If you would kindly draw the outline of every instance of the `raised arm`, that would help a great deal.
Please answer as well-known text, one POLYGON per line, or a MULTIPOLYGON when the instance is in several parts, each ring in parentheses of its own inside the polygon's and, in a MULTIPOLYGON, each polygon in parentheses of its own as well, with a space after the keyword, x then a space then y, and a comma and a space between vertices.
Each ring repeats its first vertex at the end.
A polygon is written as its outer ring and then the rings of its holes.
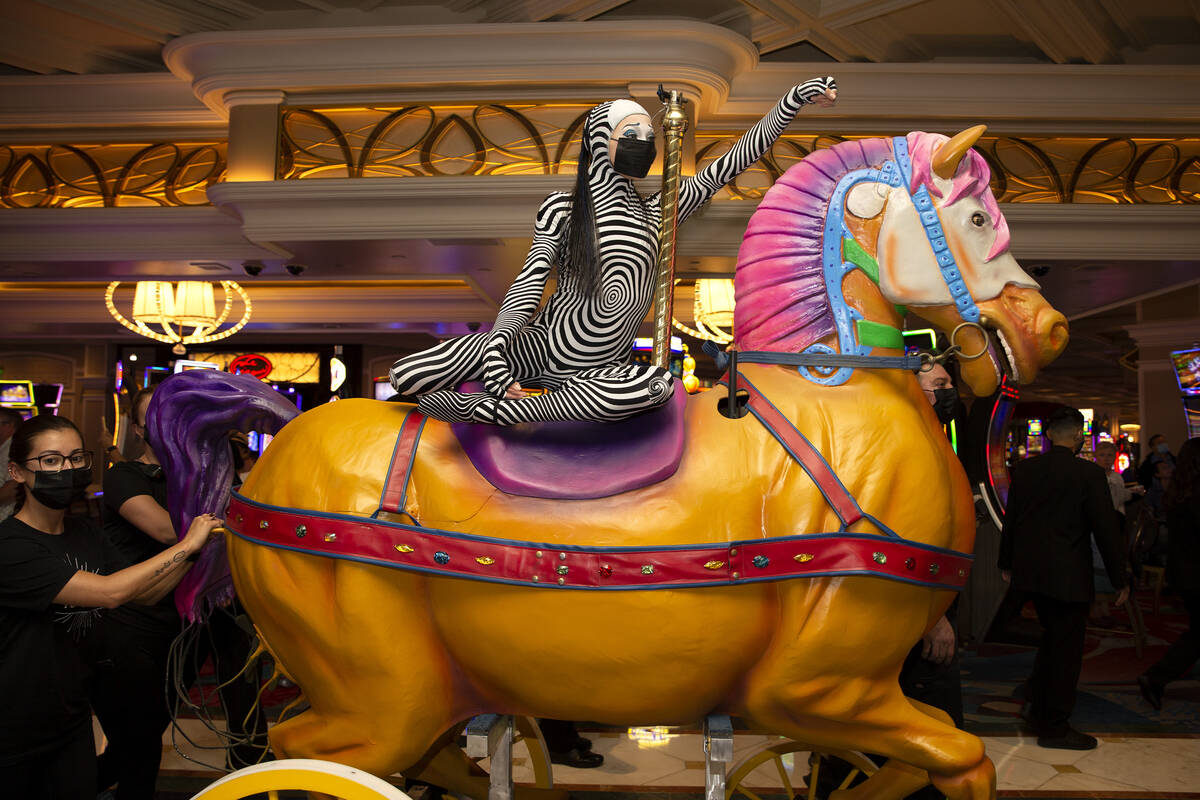
POLYGON ((730 151, 712 162, 680 185, 678 221, 682 222, 701 207, 724 186, 760 159, 792 121, 802 106, 818 102, 829 106, 836 97, 836 83, 832 77, 814 78, 792 88, 773 109, 736 142, 730 151))
POLYGON ((556 193, 549 196, 540 207, 536 217, 534 237, 526 260, 518 276, 506 293, 496 320, 485 355, 484 385, 486 390, 498 396, 503 396, 507 387, 514 383, 505 353, 516 334, 529 322, 539 305, 549 276, 564 238, 570 206, 570 196, 564 193, 556 193))

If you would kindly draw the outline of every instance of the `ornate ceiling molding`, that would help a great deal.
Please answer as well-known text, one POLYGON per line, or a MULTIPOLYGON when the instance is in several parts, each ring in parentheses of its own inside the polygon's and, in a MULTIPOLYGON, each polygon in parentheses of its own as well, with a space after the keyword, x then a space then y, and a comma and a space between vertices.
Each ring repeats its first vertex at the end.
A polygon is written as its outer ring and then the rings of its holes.
POLYGON ((699 127, 718 127, 734 119, 756 118, 797 81, 817 74, 835 74, 840 88, 837 106, 818 114, 800 113, 789 131, 841 132, 845 134, 957 128, 985 122, 993 134, 1008 133, 1054 135, 1194 135, 1200 132, 1200 66, 895 63, 788 64, 764 63, 735 77, 731 95, 714 114, 700 119, 699 127))
POLYGON ((11 210, 0 214, 0 261, 63 261, 150 260, 179 261, 278 258, 278 254, 246 241, 238 220, 213 207, 195 208, 108 208, 11 210))
POLYGON ((170 41, 162 53, 171 72, 191 85, 195 95, 216 112, 227 116, 226 93, 238 90, 284 90, 291 101, 307 92, 343 91, 346 95, 388 87, 401 100, 407 87, 519 85, 561 88, 564 98, 588 91, 588 85, 656 81, 688 85, 700 93, 703 108, 714 108, 728 96, 733 78, 755 66, 758 53, 748 40, 724 28, 697 22, 675 20, 667 21, 575 22, 412 26, 310 30, 213 32, 193 34, 170 41))
POLYGON ((137 130, 145 137, 145 126, 195 126, 210 131, 225 131, 225 120, 198 101, 187 84, 171 74, 164 72, 147 74, 0 76, 0 129, 38 128, 43 129, 77 129, 91 127, 113 128, 118 127, 137 130))

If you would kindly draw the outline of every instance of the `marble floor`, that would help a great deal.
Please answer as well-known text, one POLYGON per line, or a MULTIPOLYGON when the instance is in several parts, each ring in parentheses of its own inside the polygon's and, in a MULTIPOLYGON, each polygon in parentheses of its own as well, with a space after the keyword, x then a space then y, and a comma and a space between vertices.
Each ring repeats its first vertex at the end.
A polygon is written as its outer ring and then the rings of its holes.
MULTIPOLYGON (((1084 752, 1042 749, 1026 736, 984 737, 987 750, 996 767, 1000 797, 1051 798, 1123 798, 1143 800, 1174 798, 1200 798, 1200 737, 1163 735, 1102 735, 1098 749, 1084 752)), ((554 785, 577 793, 618 793, 624 797, 654 794, 702 794, 704 785, 704 754, 700 734, 661 728, 587 734, 594 740, 594 749, 606 757, 602 768, 585 770, 555 765, 554 785)), ((217 749, 217 737, 194 720, 185 720, 172 745, 170 730, 164 738, 164 759, 160 786, 170 790, 170 798, 187 797, 222 774, 206 764, 220 764, 221 750, 217 749)), ((800 751, 766 759, 746 775, 741 784, 758 794, 783 794, 782 781, 785 775, 796 788, 802 787, 809 769, 808 753, 800 751)), ((783 739, 746 734, 734 738, 733 775, 739 765, 783 739)), ((524 742, 514 746, 514 779, 519 783, 533 783, 533 771, 524 742)))

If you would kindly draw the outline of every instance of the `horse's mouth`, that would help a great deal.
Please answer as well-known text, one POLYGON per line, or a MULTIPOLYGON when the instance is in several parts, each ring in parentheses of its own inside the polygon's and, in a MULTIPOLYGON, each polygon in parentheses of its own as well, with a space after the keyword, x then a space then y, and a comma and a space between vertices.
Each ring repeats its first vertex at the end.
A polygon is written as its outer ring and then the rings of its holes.
POLYGON ((1001 381, 1002 377, 1007 377, 1010 382, 1022 383, 1022 375, 1018 361, 1010 344, 1002 329, 987 325, 983 325, 987 335, 987 356, 991 361, 995 370, 997 384, 1001 381))

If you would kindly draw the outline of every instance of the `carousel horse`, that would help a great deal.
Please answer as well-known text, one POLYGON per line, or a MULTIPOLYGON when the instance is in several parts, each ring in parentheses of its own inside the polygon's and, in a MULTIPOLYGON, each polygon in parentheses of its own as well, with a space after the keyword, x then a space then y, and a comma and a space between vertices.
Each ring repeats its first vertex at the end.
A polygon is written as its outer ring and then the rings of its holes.
MULTIPOLYGON (((961 376, 978 397, 994 392, 1003 373, 1027 383, 1066 346, 1067 324, 1008 252, 1008 228, 990 191, 987 163, 971 149, 982 127, 949 138, 925 133, 844 142, 808 155, 774 184, 749 222, 736 271, 737 369, 728 376, 750 413, 723 386, 624 423, 550 423, 499 430, 427 421, 410 405, 353 399, 320 406, 283 426, 225 513, 229 535, 204 554, 176 595, 182 611, 192 618, 236 591, 282 671, 302 689, 309 708, 271 729, 277 755, 332 760, 381 775, 403 770, 479 798, 487 779, 469 775, 453 739, 464 720, 484 712, 589 720, 613 725, 690 724, 714 712, 734 713, 756 728, 820 746, 885 754, 887 766, 841 797, 899 798, 928 780, 953 800, 995 797, 995 772, 979 738, 954 728, 945 713, 904 698, 896 680, 906 653, 945 611, 969 570, 975 518, 967 480, 911 370, 899 330, 905 306, 949 333, 965 353, 961 376)), ((253 378, 206 371, 181 373, 162 384, 150 409, 151 439, 163 443, 177 521, 222 507, 228 492, 228 429, 279 429, 296 412, 253 378)))

